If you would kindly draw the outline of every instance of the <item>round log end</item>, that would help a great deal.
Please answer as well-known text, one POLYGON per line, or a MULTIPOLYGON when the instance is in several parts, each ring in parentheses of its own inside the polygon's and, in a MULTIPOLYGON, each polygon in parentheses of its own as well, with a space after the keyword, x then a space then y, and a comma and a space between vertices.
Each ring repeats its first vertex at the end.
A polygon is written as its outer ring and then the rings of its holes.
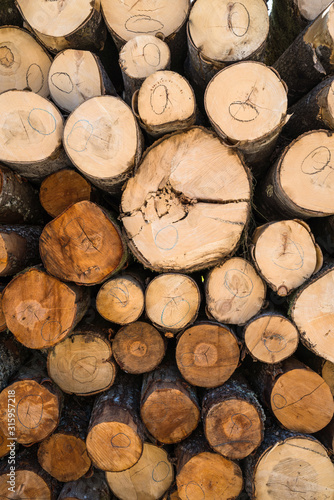
POLYGON ((53 500, 54 497, 49 485, 44 480, 40 475, 30 470, 17 470, 13 481, 14 485, 8 485, 9 476, 3 473, 0 477, 0 498, 9 499, 22 498, 20 499, 34 500, 38 499, 49 500, 53 500), (10 491, 9 486, 15 489, 10 491), (19 497, 16 496, 16 492, 19 492, 19 497))

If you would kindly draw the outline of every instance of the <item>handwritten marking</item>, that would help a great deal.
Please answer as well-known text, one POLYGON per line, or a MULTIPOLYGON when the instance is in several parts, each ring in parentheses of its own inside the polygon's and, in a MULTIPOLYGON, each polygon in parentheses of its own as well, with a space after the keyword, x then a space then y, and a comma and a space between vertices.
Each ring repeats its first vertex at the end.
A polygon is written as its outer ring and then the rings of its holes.
POLYGON ((290 238, 285 235, 282 235, 284 240, 274 252, 279 255, 274 257, 273 256, 272 261, 276 266, 286 270, 293 271, 299 270, 303 267, 304 263, 304 251, 300 244, 296 243, 290 238), (285 259, 289 262, 291 259, 291 255, 297 258, 296 262, 292 262, 284 265, 280 260, 285 259), (282 251, 279 250, 283 247, 282 251))
POLYGON ((150 95, 150 104, 153 111, 156 115, 161 115, 165 112, 168 105, 170 103, 168 93, 168 89, 166 85, 162 84, 161 84, 156 87, 153 90, 150 95))
POLYGON ((176 227, 172 225, 167 225, 156 233, 154 240, 155 243, 158 248, 165 251, 169 251, 175 248, 179 240, 179 236, 178 231, 176 227), (168 239, 170 241, 164 241, 168 239))
POLYGON ((66 143, 69 148, 78 153, 84 152, 87 148, 87 146, 91 138, 94 128, 88 120, 82 119, 74 123, 71 130, 66 138, 66 143))
POLYGON ((126 434, 122 433, 118 433, 112 437, 110 441, 112 446, 115 448, 120 448, 122 449, 127 448, 129 447, 131 443, 131 439, 126 434), (115 444, 114 441, 114 440, 116 440, 115 444))
POLYGON ((57 338, 63 333, 62 328, 62 324, 57 320, 48 320, 43 323, 43 324, 41 328, 41 337, 47 342, 53 341, 57 338))
POLYGON ((250 296, 253 290, 254 285, 251 279, 243 272, 237 269, 231 269, 225 273, 223 285, 234 297, 241 298, 245 298, 250 296))
POLYGON ((242 38, 248 32, 250 24, 250 17, 249 13, 247 9, 241 2, 237 2, 228 5, 228 11, 229 9, 227 21, 228 25, 228 29, 237 37, 242 38), (235 25, 238 23, 240 26, 235 25))
POLYGON ((188 500, 192 500, 196 497, 196 500, 204 500, 205 498, 205 493, 202 487, 197 483, 193 481, 191 481, 186 485, 185 490, 186 496, 188 500), (201 497, 198 495, 202 495, 201 497))
POLYGON ((330 165, 331 159, 331 151, 325 146, 319 146, 310 152, 304 159, 301 165, 301 169, 304 174, 309 175, 314 175, 320 173, 328 167, 332 170, 334 166, 330 165))
POLYGON ((262 335, 263 344, 268 351, 272 353, 278 353, 285 349, 287 345, 287 343, 283 336, 279 334, 266 334, 266 332, 265 331, 262 335), (278 341, 278 347, 282 342, 283 346, 282 347, 270 348, 268 347, 267 343, 271 345, 274 341, 278 341), (267 337, 265 336, 268 335, 267 337))
POLYGON ((143 56, 145 61, 148 65, 153 67, 157 67, 160 65, 161 57, 160 49, 159 48, 156 44, 152 43, 147 43, 143 48, 143 56))
POLYGON ((42 419, 44 409, 44 405, 43 398, 39 395, 30 394, 22 397, 17 406, 17 415, 18 419, 22 426, 28 429, 34 429, 38 427, 42 419), (30 407, 32 407, 34 411, 32 415, 30 412, 30 407), (41 414, 36 413, 37 407, 41 414))
POLYGON ((168 476, 170 472, 170 467, 168 463, 164 461, 160 461, 154 468, 152 472, 152 477, 153 481, 157 482, 161 482, 165 480, 168 476))
POLYGON ((274 395, 272 399, 274 405, 277 410, 282 409, 287 405, 287 401, 285 397, 282 395, 278 393, 274 394, 274 395))
POLYGON ((26 83, 29 88, 36 93, 39 93, 42 89, 44 85, 44 81, 45 81, 43 72, 41 68, 38 64, 34 63, 29 66, 27 71, 26 74, 26 83), (37 82, 39 82, 39 85, 37 85, 37 82))
POLYGON ((123 289, 121 285, 112 287, 108 292, 108 295, 115 298, 118 303, 119 306, 124 307, 128 306, 129 302, 130 296, 127 286, 123 283, 123 289), (122 298, 122 294, 123 296, 125 298, 122 298))
POLYGON ((164 24, 160 21, 155 19, 148 15, 137 15, 129 17, 125 24, 125 29, 130 32, 135 33, 152 33, 160 31, 164 28, 164 24))
POLYGON ((43 136, 47 136, 52 134, 56 131, 57 124, 56 120, 52 113, 44 109, 40 108, 33 108, 30 112, 28 116, 28 123, 32 129, 43 136), (37 122, 44 126, 44 130, 42 130, 37 126, 37 122), (47 126, 47 119, 51 118, 51 122, 48 128, 47 126), (43 114, 48 115, 43 119, 43 114), (34 114, 37 113, 37 116, 34 114))
POLYGON ((81 383, 86 383, 91 382, 96 379, 98 374, 97 365, 97 358, 94 356, 86 356, 81 358, 74 361, 71 369, 72 377, 76 382, 81 383))
POLYGON ((56 72, 51 75, 51 82, 59 91, 67 94, 71 94, 74 88, 74 85, 72 80, 69 74, 65 72, 56 72))
POLYGON ((177 325, 183 321, 186 317, 190 310, 190 306, 189 302, 185 299, 181 297, 175 297, 168 301, 165 305, 162 311, 161 316, 161 324, 167 327, 171 328, 177 325), (184 312, 182 317, 176 321, 172 322, 166 322, 165 316, 169 313, 171 317, 175 316, 175 312, 178 313, 179 306, 183 303, 186 304, 186 312, 184 312))

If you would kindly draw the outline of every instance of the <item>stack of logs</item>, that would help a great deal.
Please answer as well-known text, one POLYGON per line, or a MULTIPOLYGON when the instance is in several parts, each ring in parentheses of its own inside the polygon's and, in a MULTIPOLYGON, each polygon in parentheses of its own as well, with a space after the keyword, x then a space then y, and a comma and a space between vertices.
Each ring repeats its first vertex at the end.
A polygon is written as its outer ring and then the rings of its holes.
POLYGON ((40 500, 123 500, 334 499, 334 342, 334 87, 334 3, 324 0, 274 0, 270 17, 266 0, 154 0, 2 0, 0 7, 0 447, 0 498, 40 500))

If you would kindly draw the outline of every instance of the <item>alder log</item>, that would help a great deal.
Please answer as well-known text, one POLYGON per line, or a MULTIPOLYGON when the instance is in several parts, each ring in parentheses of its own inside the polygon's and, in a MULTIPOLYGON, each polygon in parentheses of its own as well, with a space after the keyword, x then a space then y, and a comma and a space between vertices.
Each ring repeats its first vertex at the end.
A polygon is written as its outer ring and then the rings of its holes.
POLYGON ((40 238, 40 253, 44 266, 49 273, 65 281, 73 281, 78 284, 89 285, 99 284, 117 272, 121 270, 127 259, 127 249, 120 230, 107 211, 92 202, 82 201, 72 205, 46 225, 40 238))
POLYGON ((10 276, 22 271, 25 267, 34 265, 40 262, 39 249, 39 238, 42 231, 42 227, 38 226, 12 225, 0 225, 0 276, 10 276))
POLYGON ((4 26, 1 22, 0 31, 0 93, 13 89, 20 90, 28 89, 44 97, 48 97, 49 93, 48 78, 48 74, 52 60, 50 56, 44 48, 25 30, 21 28, 12 26, 4 26))
POLYGON ((8 332, 5 333, 1 333, 0 342, 0 390, 2 391, 7 385, 9 380, 12 378, 29 356, 28 350, 13 338, 12 334, 8 332))
POLYGON ((90 296, 87 288, 64 283, 37 268, 31 268, 13 278, 4 290, 2 298, 2 306, 7 326, 19 342, 32 349, 41 349, 53 346, 65 338, 82 318, 87 310, 89 305, 90 296))
POLYGON ((86 443, 88 453, 94 465, 102 470, 114 472, 119 472, 128 469, 138 462, 143 450, 143 441, 146 433, 139 416, 139 402, 140 394, 138 378, 120 372, 113 386, 96 399, 90 421, 86 443))
POLYGON ((99 500, 111 500, 110 491, 107 483, 102 472, 102 471, 95 470, 93 475, 89 477, 83 477, 76 481, 69 482, 64 485, 57 500, 86 500, 90 499, 99 500))
POLYGON ((98 96, 85 101, 73 111, 67 120, 64 131, 64 146, 67 154, 74 165, 96 186, 112 194, 119 194, 123 184, 132 173, 139 161, 142 151, 142 135, 138 124, 130 108, 119 98, 112 96, 98 96))
POLYGON ((88 396, 102 392, 110 388, 115 379, 117 367, 112 357, 112 352, 111 345, 106 335, 94 326, 84 329, 79 327, 72 335, 49 350, 48 354, 47 367, 48 373, 50 377, 65 393, 81 396, 88 396))
POLYGON ((100 9, 100 0, 76 0, 69 2, 64 2, 64 0, 53 0, 45 2, 45 0, 15 0, 18 8, 22 16, 25 21, 42 43, 46 46, 48 50, 55 53, 68 48, 99 51, 103 49, 106 36, 106 30, 100 9))
POLYGON ((201 322, 185 330, 178 339, 176 350, 176 360, 178 368, 186 381, 195 386, 206 387, 216 387, 221 385, 228 380, 238 366, 240 354, 239 343, 234 333, 227 327, 218 323, 208 322, 201 321, 201 322))
POLYGON ((48 100, 33 92, 25 90, 10 90, 0 94, 0 161, 6 164, 21 175, 30 180, 38 182, 48 175, 68 165, 69 161, 62 147, 63 119, 57 108, 48 100))
POLYGON ((248 220, 250 208, 250 182, 249 173, 237 154, 229 148, 212 132, 200 127, 194 127, 187 131, 168 135, 155 142, 146 152, 140 165, 133 178, 129 179, 122 196, 122 220, 131 250, 141 263, 157 271, 193 271, 213 266, 236 249, 243 230, 248 220))
POLYGON ((96 54, 88 51, 82 50, 67 49, 58 54, 53 61, 48 76, 48 83, 51 96, 56 105, 67 113, 71 112, 75 109, 82 103, 90 98, 107 94, 117 96, 116 91, 99 58, 96 54))
POLYGON ((233 459, 241 459, 247 456, 255 450, 261 443, 263 439, 265 415, 254 393, 243 380, 231 379, 221 386, 206 392, 202 402, 202 417, 206 439, 212 448, 217 452, 226 457, 233 459))
POLYGON ((265 283, 256 272, 253 266, 245 259, 239 257, 235 257, 225 261, 220 265, 211 270, 208 275, 205 282, 205 290, 207 315, 222 323, 229 323, 241 325, 245 323, 252 317, 260 311, 264 304, 266 295, 266 287, 265 283))
POLYGON ((173 465, 169 459, 166 451, 162 448, 149 443, 144 443, 143 448, 143 452, 138 462, 129 469, 121 472, 106 472, 106 478, 110 488, 119 500, 155 500, 160 498, 170 487, 173 481, 174 477, 173 465))
POLYGON ((189 384, 185 383, 176 367, 168 362, 159 367, 154 371, 144 375, 141 396, 141 418, 151 435, 160 442, 167 444, 176 443, 186 438, 197 427, 200 417, 199 407, 195 390, 189 384))

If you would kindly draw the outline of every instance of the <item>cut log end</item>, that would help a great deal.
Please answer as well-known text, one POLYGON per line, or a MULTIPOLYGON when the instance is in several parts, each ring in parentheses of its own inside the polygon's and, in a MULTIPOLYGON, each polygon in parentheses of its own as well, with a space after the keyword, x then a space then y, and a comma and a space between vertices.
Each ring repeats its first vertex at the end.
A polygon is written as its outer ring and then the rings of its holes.
POLYGON ((10 477, 6 474, 2 474, 0 477, 0 498, 13 500, 17 498, 30 500, 34 500, 38 499, 43 500, 53 500, 54 497, 49 485, 45 482, 43 478, 33 471, 27 470, 19 470, 15 472, 14 490, 10 491, 8 481, 10 477), (18 497, 15 492, 20 492, 18 497))

